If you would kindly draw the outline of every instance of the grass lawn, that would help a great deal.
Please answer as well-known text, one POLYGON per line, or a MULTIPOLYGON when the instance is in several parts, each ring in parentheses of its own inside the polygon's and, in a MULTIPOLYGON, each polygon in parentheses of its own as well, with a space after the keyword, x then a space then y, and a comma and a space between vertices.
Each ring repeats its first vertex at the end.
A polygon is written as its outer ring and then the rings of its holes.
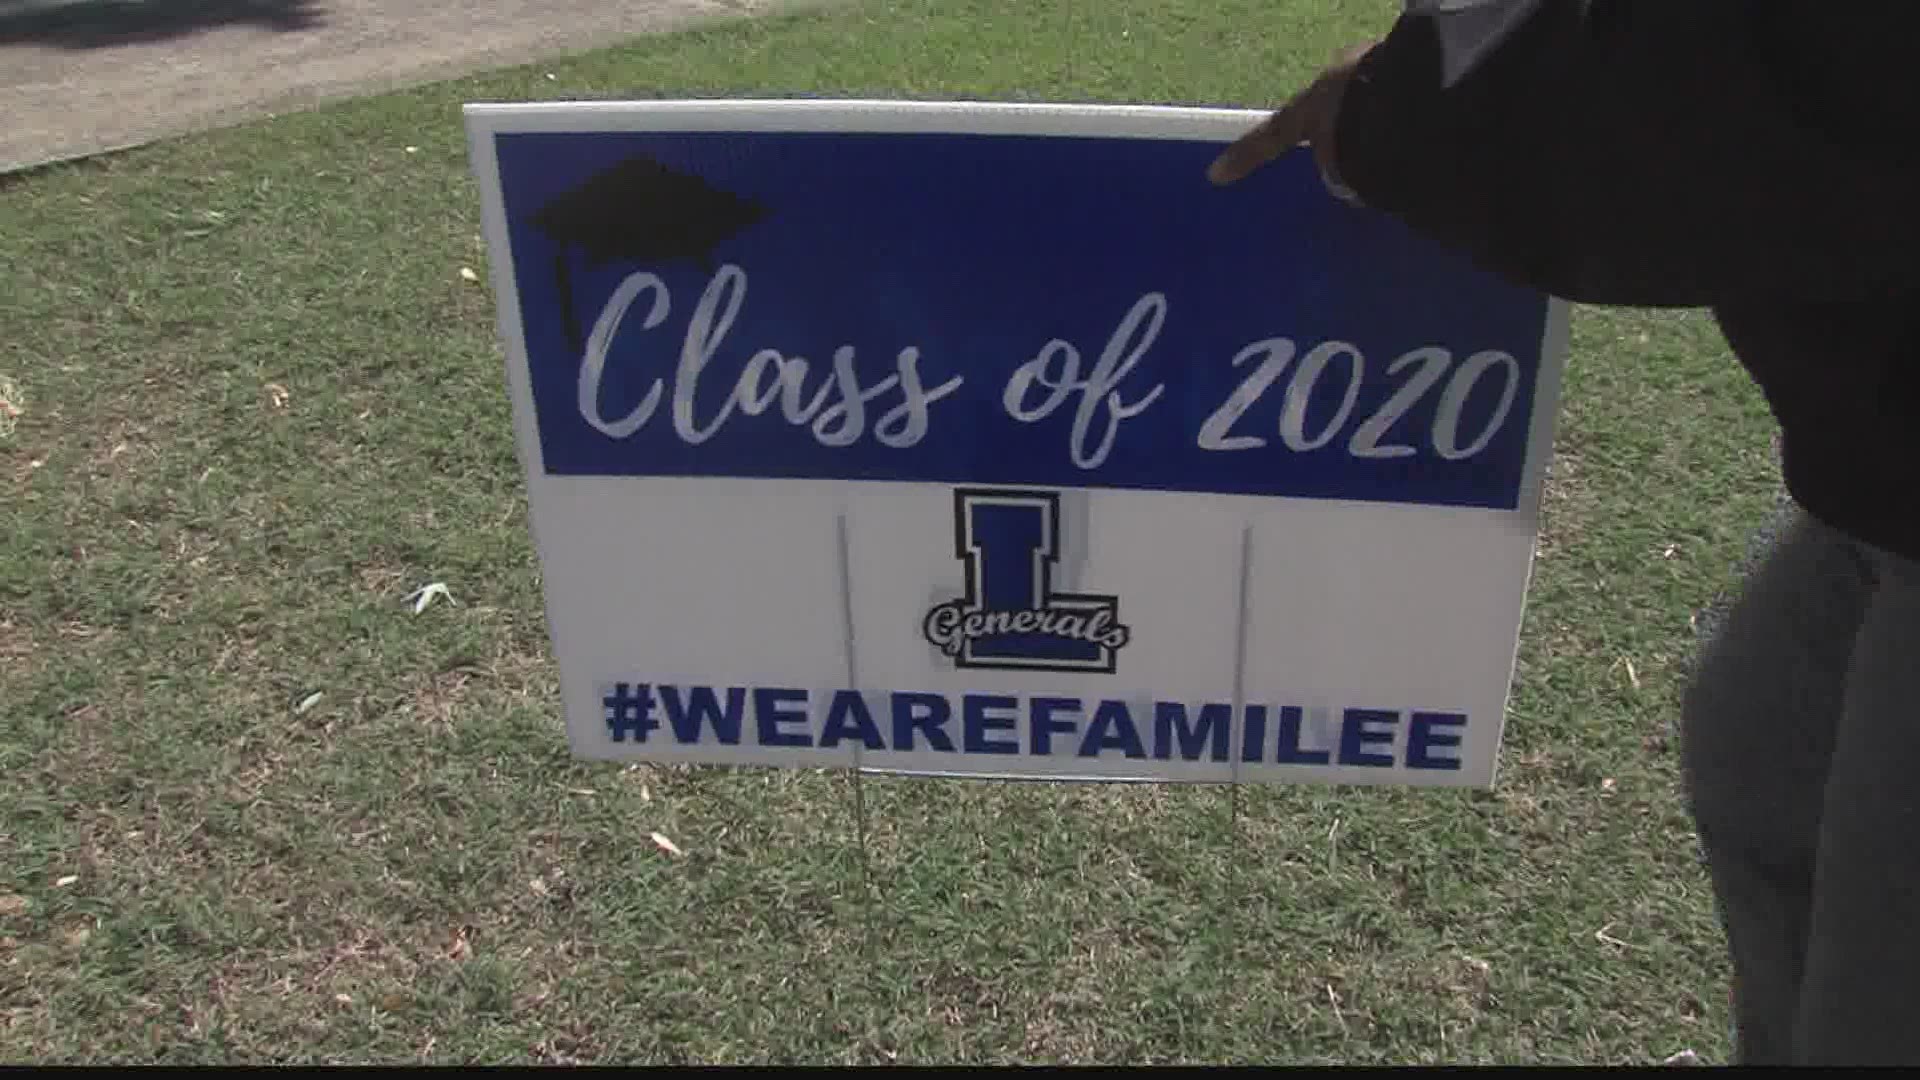
POLYGON ((8 1060, 218 1062, 1654 1062, 1684 1048, 1725 1059, 1725 965, 1668 734, 1699 608, 1723 588, 1776 487, 1766 412, 1702 315, 1580 311, 1501 781, 1494 793, 1282 788, 1244 790, 1235 830, 1225 790, 867 779, 875 902, 868 902, 844 774, 576 764, 565 748, 494 330, 481 242, 458 108, 471 99, 790 93, 1266 104, 1340 47, 1387 25, 1391 0, 904 0, 703 29, 589 56, 356 102, 0 182, 0 378, 17 386, 18 425, 0 438, 0 1056, 8 1060), (457 600, 414 613, 407 594, 436 580, 457 600))

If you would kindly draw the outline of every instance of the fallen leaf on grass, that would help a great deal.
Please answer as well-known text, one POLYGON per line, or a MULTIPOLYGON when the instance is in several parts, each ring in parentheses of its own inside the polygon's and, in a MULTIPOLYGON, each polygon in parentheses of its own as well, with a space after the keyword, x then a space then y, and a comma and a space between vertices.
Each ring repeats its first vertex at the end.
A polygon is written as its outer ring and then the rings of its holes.
POLYGON ((446 585, 441 582, 433 582, 421 587, 408 595, 405 599, 412 601, 414 614, 422 613, 432 602, 436 596, 445 598, 449 603, 456 603, 446 585))
POLYGON ((78 875, 63 875, 55 881, 55 886, 61 888, 69 886, 75 883, 79 880, 78 875))
POLYGON ((334 1002, 342 1007, 349 1006, 353 1003, 352 997, 345 993, 338 993, 334 995, 334 1002))
POLYGON ((0 438, 5 438, 13 433, 18 418, 23 415, 25 407, 24 397, 17 384, 5 376, 0 376, 0 438))
POLYGON ((530 880, 529 885, 530 890, 539 896, 545 896, 549 895, 550 891, 548 884, 544 879, 536 877, 530 880))
POLYGON ((271 405, 277 409, 285 408, 290 397, 290 391, 281 384, 273 383, 267 383, 263 388, 268 395, 271 405))
POLYGON ((1621 948, 1631 948, 1630 943, 1613 936, 1609 932, 1615 924, 1609 923, 1595 932, 1596 940, 1606 944, 1621 948))
POLYGON ((297 715, 305 714, 318 704, 325 694, 321 691, 315 691, 304 698, 298 703, 295 710, 297 715))
POLYGON ((469 267, 462 266, 459 271, 460 277, 464 280, 470 283, 477 283, 479 280, 479 276, 476 271, 469 267))
POLYGON ((663 834, 657 831, 652 833, 650 837, 653 843, 663 851, 670 855, 678 857, 685 854, 676 844, 663 834))
POLYGON ((452 940, 447 947, 446 952, 448 958, 456 961, 464 959, 470 954, 471 949, 467 929, 463 927, 455 932, 452 940))
POLYGON ((1344 1032, 1347 1026, 1340 1004, 1340 998, 1332 985, 1328 983, 1324 987, 1333 1010, 1334 1015, 1344 1032))
POLYGON ((1612 794, 1617 788, 1617 782, 1615 778, 1608 777, 1602 779, 1600 787, 1603 793, 1612 794))

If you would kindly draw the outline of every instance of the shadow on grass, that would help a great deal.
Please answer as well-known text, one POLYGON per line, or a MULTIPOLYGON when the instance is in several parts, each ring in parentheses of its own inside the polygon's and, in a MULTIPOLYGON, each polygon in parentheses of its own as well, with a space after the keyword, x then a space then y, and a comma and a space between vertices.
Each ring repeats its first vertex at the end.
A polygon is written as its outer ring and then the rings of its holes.
POLYGON ((323 0, 0 0, 0 45, 45 44, 79 51, 176 38, 228 26, 246 24, 283 32, 296 32, 320 25, 326 19, 323 0))

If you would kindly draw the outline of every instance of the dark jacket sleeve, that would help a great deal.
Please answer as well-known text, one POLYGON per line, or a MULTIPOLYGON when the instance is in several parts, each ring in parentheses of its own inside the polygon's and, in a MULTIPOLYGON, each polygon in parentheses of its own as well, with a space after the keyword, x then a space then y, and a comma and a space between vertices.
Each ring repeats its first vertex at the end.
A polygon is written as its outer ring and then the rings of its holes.
POLYGON ((1637 306, 1710 306, 1735 299, 1860 300, 1887 298, 1920 289, 1920 177, 1915 149, 1920 143, 1920 81, 1912 66, 1920 3, 1757 0, 1432 0, 1411 8, 1361 64, 1344 97, 1335 135, 1341 178, 1367 202, 1508 277, 1572 301, 1637 306))

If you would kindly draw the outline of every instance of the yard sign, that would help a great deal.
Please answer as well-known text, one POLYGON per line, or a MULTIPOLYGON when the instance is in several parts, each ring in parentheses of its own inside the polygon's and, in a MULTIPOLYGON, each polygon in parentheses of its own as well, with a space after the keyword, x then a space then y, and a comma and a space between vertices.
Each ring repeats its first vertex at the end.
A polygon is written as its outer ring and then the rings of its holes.
POLYGON ((590 757, 1054 778, 1491 785, 1529 573, 1565 333, 1559 304, 1481 273, 1380 214, 1337 204, 1299 152, 1229 190, 1207 184, 1206 164, 1258 114, 1185 108, 815 101, 469 105, 466 116, 571 748, 590 757))

